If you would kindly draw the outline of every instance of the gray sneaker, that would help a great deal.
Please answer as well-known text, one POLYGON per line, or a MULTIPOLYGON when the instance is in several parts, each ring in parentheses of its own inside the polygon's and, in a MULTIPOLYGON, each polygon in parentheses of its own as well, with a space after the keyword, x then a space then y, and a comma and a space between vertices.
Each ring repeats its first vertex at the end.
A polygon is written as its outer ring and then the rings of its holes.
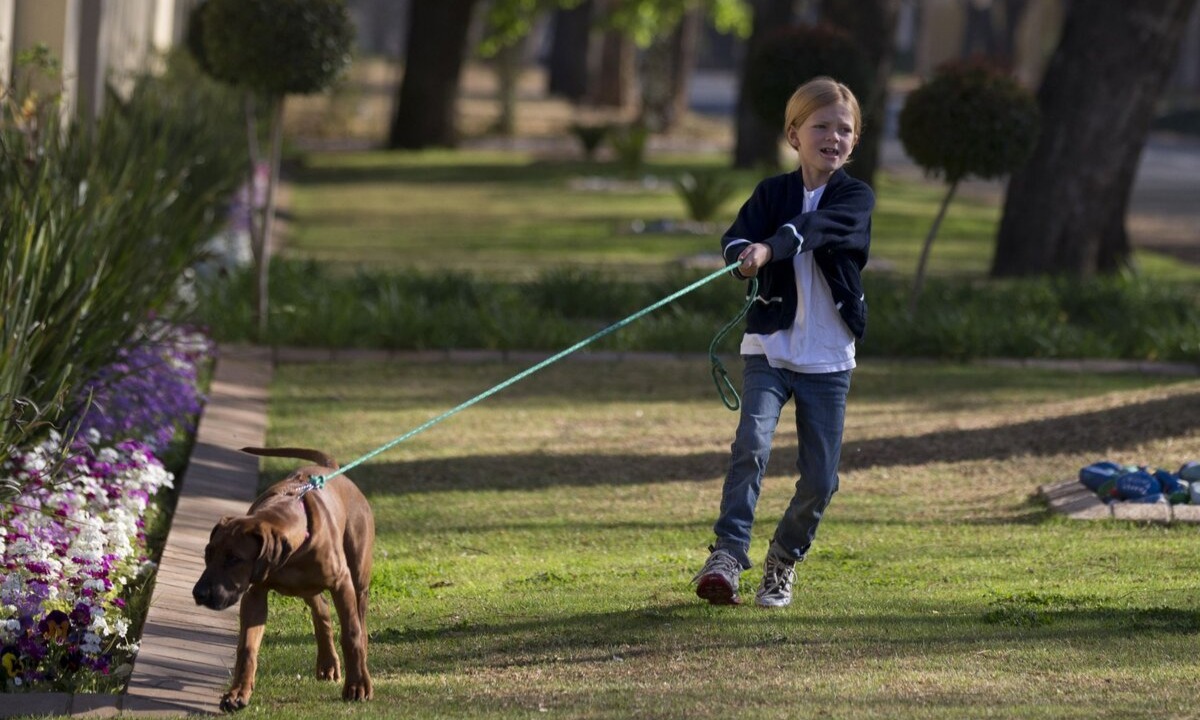
POLYGON ((779 553, 772 544, 767 553, 763 568, 763 577, 755 598, 756 606, 768 608, 778 608, 787 606, 792 602, 793 586, 796 577, 795 562, 779 553))
POLYGON ((714 605, 738 605, 741 601, 738 592, 740 582, 741 564, 733 554, 723 549, 713 549, 702 569, 691 581, 696 584, 696 595, 714 605))

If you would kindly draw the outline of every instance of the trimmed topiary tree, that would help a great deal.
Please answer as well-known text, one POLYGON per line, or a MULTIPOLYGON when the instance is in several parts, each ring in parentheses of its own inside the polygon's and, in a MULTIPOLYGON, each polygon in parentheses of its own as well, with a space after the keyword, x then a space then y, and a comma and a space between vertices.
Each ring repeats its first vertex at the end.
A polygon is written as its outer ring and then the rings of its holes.
POLYGON ((862 103, 869 97, 874 83, 875 71, 866 53, 848 33, 832 25, 787 26, 770 34, 749 54, 746 85, 744 89, 756 114, 769 126, 782 129, 786 104, 797 87, 815 77, 825 75, 846 84, 862 103))
POLYGON ((311 94, 329 87, 349 64, 354 29, 343 0, 205 0, 191 15, 186 43, 203 69, 218 80, 245 89, 247 128, 251 160, 250 188, 254 188, 254 170, 264 163, 260 147, 256 107, 260 101, 266 106, 269 117, 267 133, 267 186, 261 208, 250 202, 250 228, 252 251, 256 265, 255 315, 260 337, 265 337, 268 317, 268 276, 272 225, 281 151, 284 98, 289 94, 311 94))
POLYGON ((908 155, 929 174, 944 176, 948 189, 923 246, 915 277, 909 308, 914 314, 924 280, 931 246, 960 181, 971 176, 990 179, 1009 174, 1022 166, 1030 157, 1039 133, 1040 114, 1035 97, 1012 77, 996 68, 977 61, 948 63, 938 68, 932 79, 908 95, 899 117, 899 137, 908 155))

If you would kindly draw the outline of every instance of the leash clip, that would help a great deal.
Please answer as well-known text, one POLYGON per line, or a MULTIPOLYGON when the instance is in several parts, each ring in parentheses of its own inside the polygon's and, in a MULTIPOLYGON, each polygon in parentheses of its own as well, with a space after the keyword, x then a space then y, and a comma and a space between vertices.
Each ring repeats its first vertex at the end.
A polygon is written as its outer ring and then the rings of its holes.
POLYGON ((299 489, 297 497, 301 498, 310 491, 319 490, 324 488, 326 481, 325 475, 314 475, 309 477, 307 481, 299 489))

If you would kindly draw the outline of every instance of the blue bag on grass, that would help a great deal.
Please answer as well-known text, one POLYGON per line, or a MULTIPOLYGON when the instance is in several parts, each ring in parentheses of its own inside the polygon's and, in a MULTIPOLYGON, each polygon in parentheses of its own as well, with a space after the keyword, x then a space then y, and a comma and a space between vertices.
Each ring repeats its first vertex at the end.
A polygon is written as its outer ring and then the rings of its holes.
POLYGON ((1187 482, 1183 482, 1172 473, 1159 467, 1154 473, 1154 479, 1158 480, 1158 488, 1171 503, 1188 503, 1188 486, 1187 482))
POLYGON ((1189 482, 1200 482, 1200 461, 1188 461, 1181 466, 1177 474, 1180 479, 1189 482))
POLYGON ((1161 487, 1158 479, 1143 468, 1134 471, 1125 473, 1118 477, 1115 490, 1118 498, 1122 500, 1134 500, 1152 495, 1161 494, 1161 487))
POLYGON ((1129 503, 1142 504, 1148 504, 1165 503, 1169 500, 1161 493, 1154 493, 1140 497, 1127 499, 1129 503))
POLYGON ((1079 481, 1094 492, 1098 492, 1102 484, 1109 480, 1114 480, 1126 471, 1121 465, 1108 461, 1102 461, 1083 467, 1079 473, 1079 481))

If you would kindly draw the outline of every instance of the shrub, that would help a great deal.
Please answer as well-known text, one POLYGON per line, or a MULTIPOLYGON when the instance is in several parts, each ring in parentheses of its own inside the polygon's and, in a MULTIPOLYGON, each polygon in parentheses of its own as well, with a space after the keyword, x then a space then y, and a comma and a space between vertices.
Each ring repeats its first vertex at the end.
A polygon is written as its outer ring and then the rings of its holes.
MULTIPOLYGON (((558 351, 696 281, 696 272, 678 270, 657 281, 637 282, 595 270, 559 268, 517 285, 465 275, 366 272, 348 278, 334 276, 317 264, 282 261, 273 277, 281 301, 271 317, 270 341, 279 345, 400 349, 456 349, 489 348, 558 351)), ((956 279, 932 279, 916 316, 906 313, 905 279, 869 271, 865 276, 871 321, 860 351, 865 355, 954 359, 990 357, 1102 358, 1194 361, 1200 354, 1200 300, 1195 289, 1134 278, 1079 281, 980 281, 956 279)), ((721 277, 596 343, 594 347, 703 353, 716 333, 742 306, 746 285, 721 277)), ((220 341, 245 341, 250 330, 246 315, 237 316, 228 286, 201 286, 206 322, 220 341)), ((720 350, 736 353, 740 333, 731 332, 720 350)), ((250 282, 243 272, 232 277, 237 284, 250 282)))
POLYGON ((899 135, 906 151, 927 172, 944 175, 948 189, 924 243, 916 272, 909 309, 914 312, 924 280, 929 253, 942 220, 960 181, 970 176, 990 179, 1011 173, 1026 162, 1033 150, 1038 133, 1040 114, 1035 98, 1013 78, 1000 70, 977 61, 948 63, 940 67, 931 80, 909 94, 899 117, 899 135))
POLYGON ((679 195, 684 202, 690 218, 698 222, 706 222, 714 218, 736 190, 736 184, 730 176, 719 171, 698 172, 684 172, 676 179, 675 186, 679 195))
POLYGON ((584 152, 586 161, 593 161, 598 150, 610 132, 609 126, 605 124, 581 124, 577 123, 570 126, 570 131, 578 140, 584 152))
POLYGON ((609 142, 616 156, 618 163, 627 177, 634 177, 640 173, 644 165, 648 133, 646 128, 637 124, 631 124, 620 128, 614 128, 609 135, 609 142))
POLYGON ((253 258, 258 269, 254 291, 254 312, 260 333, 265 331, 268 307, 269 247, 275 210, 275 192, 281 163, 284 100, 288 93, 310 94, 327 88, 349 65, 354 28, 343 0, 205 0, 204 6, 190 15, 189 43, 201 67, 214 78, 246 91, 247 126, 258 128, 254 99, 265 99, 268 105, 267 156, 260 158, 258 137, 252 138, 247 148, 252 163, 246 169, 267 167, 267 186, 261 206, 251 208, 249 225, 253 258))

